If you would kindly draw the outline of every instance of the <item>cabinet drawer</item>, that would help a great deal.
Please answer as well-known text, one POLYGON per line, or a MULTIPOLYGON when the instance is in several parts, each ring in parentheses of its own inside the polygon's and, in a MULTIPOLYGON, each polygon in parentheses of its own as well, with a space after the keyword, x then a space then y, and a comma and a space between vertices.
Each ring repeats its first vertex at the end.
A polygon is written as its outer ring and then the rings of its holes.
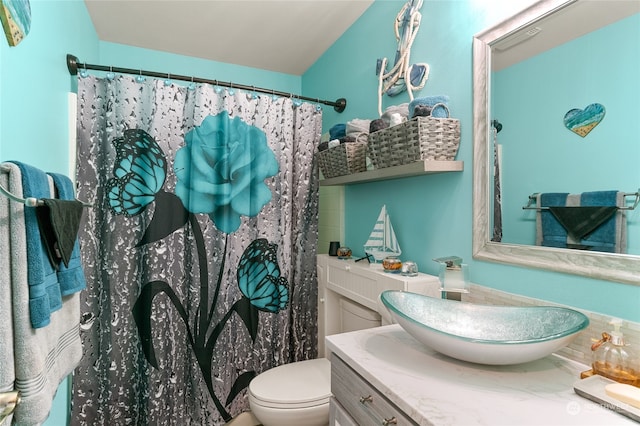
POLYGON ((333 353, 331 361, 331 389, 334 396, 337 400, 359 425, 417 425, 414 422, 363 378, 353 370, 337 356, 333 353))
POLYGON ((357 264, 354 260, 342 260, 324 255, 318 255, 318 266, 322 273, 318 275, 323 277, 326 288, 372 310, 378 310, 378 298, 380 293, 386 290, 397 290, 414 292, 434 297, 440 297, 440 283, 438 277, 421 273, 414 277, 410 277, 399 274, 392 274, 384 272, 380 265, 370 265, 364 261, 357 264))

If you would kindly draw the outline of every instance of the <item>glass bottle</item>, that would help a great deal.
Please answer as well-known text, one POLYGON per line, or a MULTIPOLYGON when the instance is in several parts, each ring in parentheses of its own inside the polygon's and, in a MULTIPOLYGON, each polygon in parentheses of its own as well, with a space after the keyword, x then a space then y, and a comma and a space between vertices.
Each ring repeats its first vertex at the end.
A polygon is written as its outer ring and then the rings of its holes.
POLYGON ((623 334, 620 330, 622 320, 614 319, 610 323, 615 329, 609 333, 605 332, 602 333, 602 339, 593 344, 591 348, 593 352, 592 357, 592 368, 595 373, 620 383, 633 385, 640 388, 640 354, 631 346, 625 343, 623 334))

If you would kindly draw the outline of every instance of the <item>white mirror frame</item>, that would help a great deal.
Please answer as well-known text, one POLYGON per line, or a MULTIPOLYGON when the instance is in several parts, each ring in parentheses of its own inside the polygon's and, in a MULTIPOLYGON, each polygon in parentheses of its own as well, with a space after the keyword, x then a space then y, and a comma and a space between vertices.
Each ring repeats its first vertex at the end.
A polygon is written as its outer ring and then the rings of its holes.
POLYGON ((492 210, 490 177, 493 161, 493 153, 489 156, 490 140, 490 117, 491 45, 513 32, 526 25, 573 3, 578 0, 542 0, 514 16, 493 27, 474 36, 473 43, 473 85, 474 135, 473 216, 473 255, 475 259, 542 269, 585 276, 597 279, 640 285, 640 256, 599 252, 590 252, 577 250, 492 242, 490 237, 492 210))

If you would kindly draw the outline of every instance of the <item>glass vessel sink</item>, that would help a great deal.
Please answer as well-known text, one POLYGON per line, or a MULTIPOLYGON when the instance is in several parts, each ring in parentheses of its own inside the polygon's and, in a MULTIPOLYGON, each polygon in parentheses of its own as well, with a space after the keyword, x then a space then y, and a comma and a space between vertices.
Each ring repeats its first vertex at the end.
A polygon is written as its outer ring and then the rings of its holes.
POLYGON ((414 293, 395 291, 384 291, 381 295, 381 299, 395 321, 407 332, 421 343, 441 353, 460 360, 481 364, 496 365, 506 365, 524 363, 544 357, 567 345, 576 337, 577 333, 588 326, 590 320, 583 314, 569 308, 545 306, 531 306, 525 307, 481 305, 435 298, 414 293))

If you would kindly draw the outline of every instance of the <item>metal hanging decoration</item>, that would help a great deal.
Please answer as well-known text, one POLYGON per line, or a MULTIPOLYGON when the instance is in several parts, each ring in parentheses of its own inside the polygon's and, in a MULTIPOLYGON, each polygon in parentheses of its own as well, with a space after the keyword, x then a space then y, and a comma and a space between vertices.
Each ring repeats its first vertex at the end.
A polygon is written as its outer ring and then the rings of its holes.
POLYGON ((424 63, 410 64, 410 49, 419 29, 421 18, 420 9, 424 0, 408 0, 396 17, 394 25, 396 38, 398 43, 393 67, 387 71, 388 58, 377 59, 376 74, 379 80, 378 89, 378 112, 382 116, 382 95, 395 96, 407 90, 410 100, 413 100, 413 91, 422 89, 427 81, 430 69, 428 64, 424 63))

